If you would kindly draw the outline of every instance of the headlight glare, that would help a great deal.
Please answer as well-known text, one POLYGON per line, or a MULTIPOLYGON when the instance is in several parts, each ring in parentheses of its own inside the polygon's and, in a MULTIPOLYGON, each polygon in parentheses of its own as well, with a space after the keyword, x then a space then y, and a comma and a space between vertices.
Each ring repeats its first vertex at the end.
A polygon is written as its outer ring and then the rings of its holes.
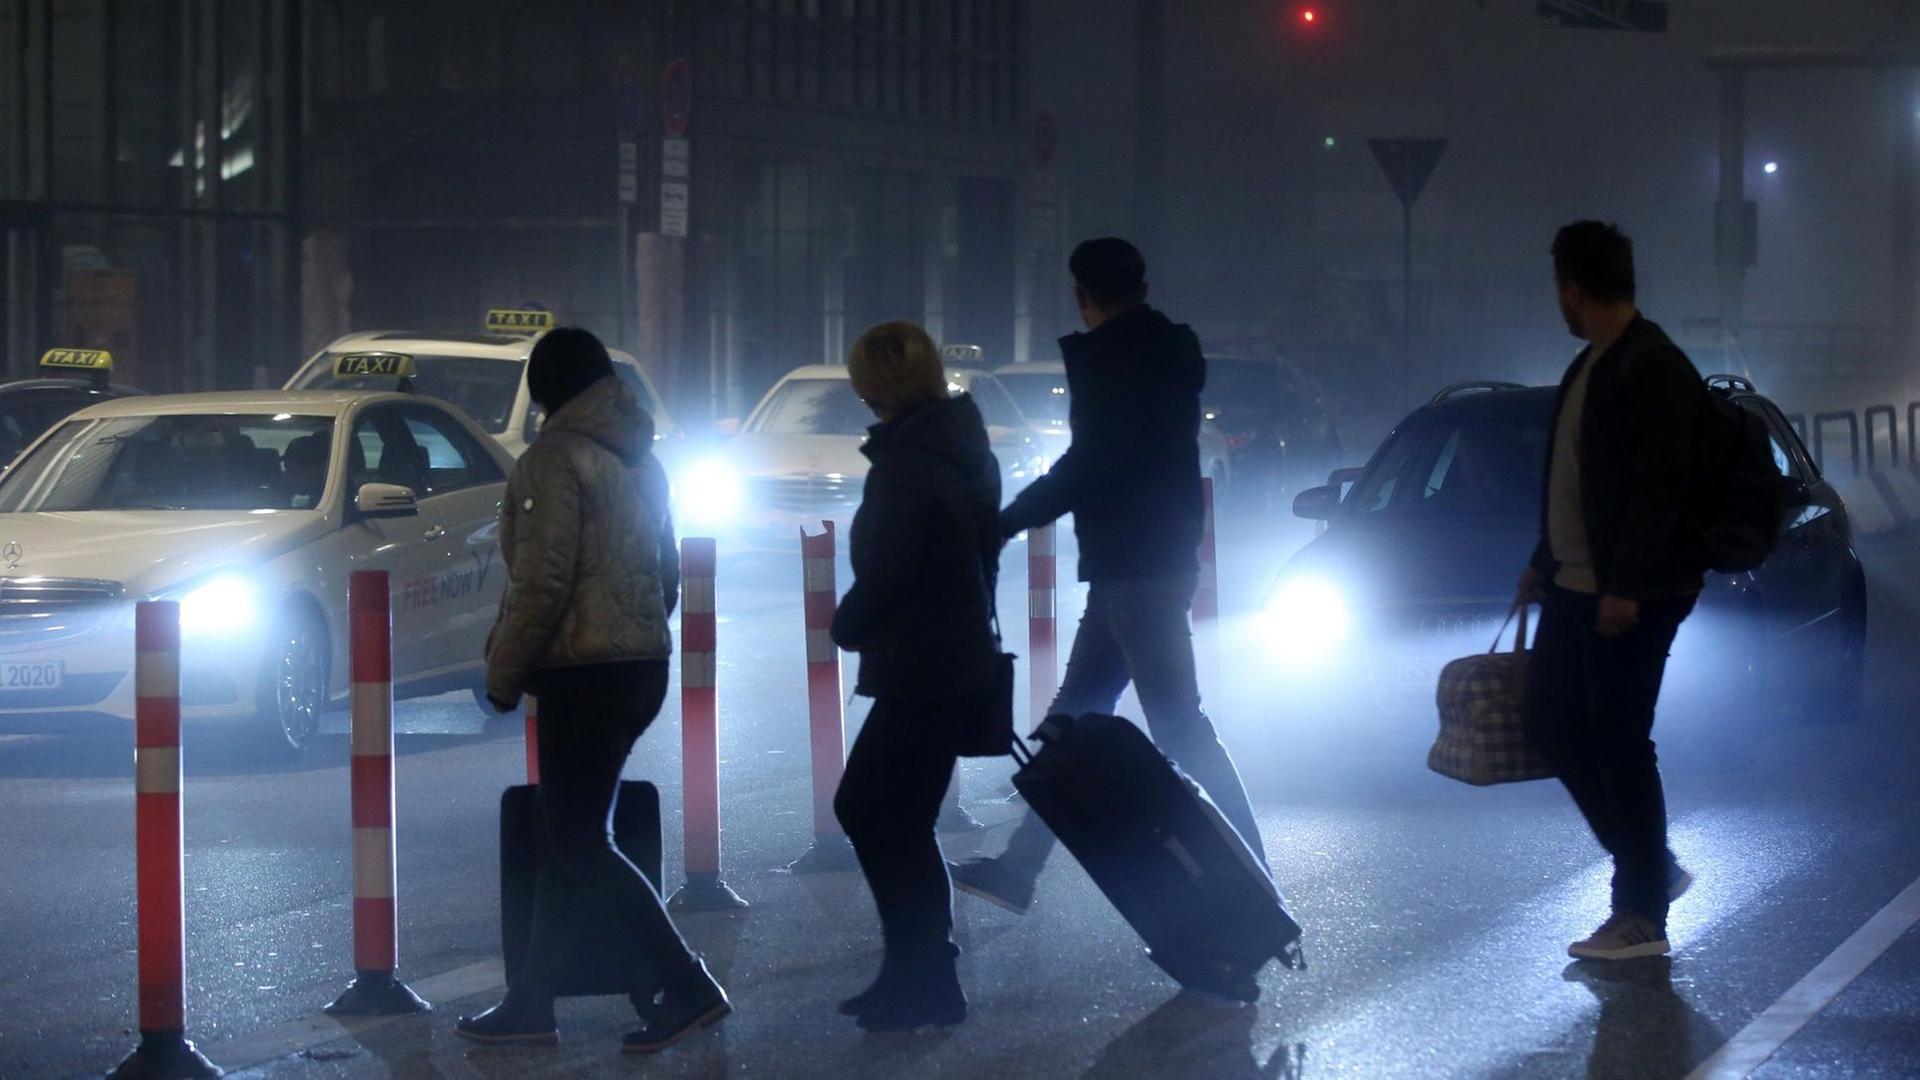
POLYGON ((256 622, 259 610, 258 585, 241 574, 221 574, 191 589, 179 597, 182 633, 197 635, 230 633, 246 629, 256 622))
POLYGON ((724 459, 710 458, 692 464, 680 475, 677 494, 679 516, 688 524, 706 526, 729 525, 740 513, 744 499, 744 483, 738 469, 724 459))
POLYGON ((1340 589, 1330 581, 1316 576, 1298 576, 1283 580, 1270 596, 1261 616, 1262 629, 1270 645, 1281 661, 1294 666, 1308 666, 1325 660, 1345 641, 1351 630, 1351 615, 1347 600, 1340 589))

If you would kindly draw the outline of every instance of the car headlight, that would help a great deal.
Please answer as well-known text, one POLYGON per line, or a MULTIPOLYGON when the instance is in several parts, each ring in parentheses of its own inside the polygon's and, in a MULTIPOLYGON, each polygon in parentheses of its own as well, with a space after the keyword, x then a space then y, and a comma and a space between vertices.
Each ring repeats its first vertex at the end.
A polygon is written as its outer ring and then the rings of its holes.
POLYGON ((689 525, 710 526, 730 524, 740 513, 744 499, 744 482, 738 469, 724 459, 710 458, 692 464, 682 472, 677 487, 676 500, 679 518, 689 525))
POLYGON ((259 587, 253 580, 239 573, 224 573, 215 576, 179 595, 181 630, 186 635, 209 635, 235 633, 256 625, 259 614, 259 587))
POLYGON ((1336 585, 1324 578, 1304 575, 1284 579, 1270 596, 1261 614, 1262 629, 1269 644, 1282 662, 1295 667, 1309 666, 1323 661, 1345 641, 1351 630, 1351 613, 1346 597, 1336 585))

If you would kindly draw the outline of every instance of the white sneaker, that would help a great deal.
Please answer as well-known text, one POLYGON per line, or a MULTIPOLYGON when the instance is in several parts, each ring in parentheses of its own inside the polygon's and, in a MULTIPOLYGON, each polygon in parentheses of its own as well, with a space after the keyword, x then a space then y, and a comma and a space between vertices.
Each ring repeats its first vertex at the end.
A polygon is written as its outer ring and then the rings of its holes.
POLYGON ((1576 959, 1618 961, 1665 955, 1671 950, 1663 928, 1649 919, 1630 913, 1615 913, 1589 937, 1570 944, 1568 954, 1576 959))

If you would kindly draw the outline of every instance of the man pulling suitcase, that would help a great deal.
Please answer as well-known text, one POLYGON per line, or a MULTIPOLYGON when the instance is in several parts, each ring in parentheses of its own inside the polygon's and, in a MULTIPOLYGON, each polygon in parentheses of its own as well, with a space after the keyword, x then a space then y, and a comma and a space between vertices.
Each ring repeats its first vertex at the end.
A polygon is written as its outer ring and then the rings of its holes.
MULTIPOLYGON (((1068 263, 1086 330, 1061 339, 1070 396, 1071 445, 1049 472, 1026 488, 1001 514, 1002 531, 1009 537, 1072 513, 1080 549, 1079 578, 1089 584, 1088 602, 1069 656, 1066 675, 1049 713, 1070 716, 1112 713, 1130 681, 1136 688, 1153 742, 1202 787, 1264 869, 1264 847, 1241 779, 1200 704, 1189 617, 1198 579, 1203 510, 1198 443, 1206 365, 1194 332, 1148 306, 1144 257, 1126 240, 1105 237, 1080 244, 1068 263)), ((951 869, 955 887, 1014 911, 1025 912, 1056 838, 1036 814, 1028 813, 999 857, 970 860, 951 869)))

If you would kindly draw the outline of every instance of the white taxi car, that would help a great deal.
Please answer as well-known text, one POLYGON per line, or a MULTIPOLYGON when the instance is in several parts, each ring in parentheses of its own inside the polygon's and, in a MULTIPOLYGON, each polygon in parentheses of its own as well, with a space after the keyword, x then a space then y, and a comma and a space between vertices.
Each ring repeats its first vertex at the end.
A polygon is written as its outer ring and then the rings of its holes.
POLYGON ((85 408, 44 435, 0 478, 0 727, 45 731, 134 716, 132 611, 140 599, 173 599, 181 603, 183 719, 221 723, 258 752, 292 758, 312 741, 322 709, 348 695, 348 576, 357 569, 387 570, 391 574, 395 689, 401 697, 475 688, 482 677, 482 650, 507 577, 498 545, 498 510, 512 458, 464 413, 444 402, 410 394, 355 391, 260 391, 128 398, 85 408))
MULTIPOLYGON (((844 532, 860 502, 869 462, 860 451, 875 417, 853 391, 845 365, 815 365, 796 369, 781 378, 765 395, 730 441, 714 455, 691 463, 676 476, 676 517, 685 531, 712 535, 747 546, 792 545, 802 529, 818 530, 822 521, 832 521, 844 532)), ((1045 454, 1005 390, 985 371, 948 369, 948 388, 952 394, 970 393, 981 410, 1009 496, 1045 470, 1045 454)))
MULTIPOLYGON (((410 359, 414 372, 412 390, 451 402, 465 411, 516 458, 536 439, 542 412, 529 396, 525 377, 526 361, 538 336, 553 325, 549 312, 498 309, 487 312, 483 333, 430 335, 409 331, 368 331, 343 336, 309 359, 286 384, 287 389, 394 390, 397 384, 391 376, 341 365, 343 358, 371 355, 403 355, 410 359)), ((618 375, 655 422, 655 439, 669 439, 677 430, 661 404, 660 397, 632 354, 609 348, 618 375)))

